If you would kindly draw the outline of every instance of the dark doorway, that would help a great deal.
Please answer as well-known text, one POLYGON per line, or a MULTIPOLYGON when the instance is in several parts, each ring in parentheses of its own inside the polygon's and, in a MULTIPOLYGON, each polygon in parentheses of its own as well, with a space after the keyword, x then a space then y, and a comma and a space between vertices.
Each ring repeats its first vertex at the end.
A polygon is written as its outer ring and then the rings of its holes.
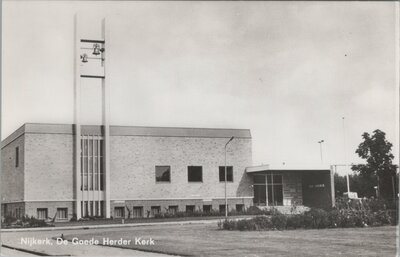
POLYGON ((332 206, 331 184, 330 177, 330 171, 326 171, 320 170, 322 171, 312 171, 304 172, 302 179, 303 203, 305 206, 321 208, 328 208, 332 206))

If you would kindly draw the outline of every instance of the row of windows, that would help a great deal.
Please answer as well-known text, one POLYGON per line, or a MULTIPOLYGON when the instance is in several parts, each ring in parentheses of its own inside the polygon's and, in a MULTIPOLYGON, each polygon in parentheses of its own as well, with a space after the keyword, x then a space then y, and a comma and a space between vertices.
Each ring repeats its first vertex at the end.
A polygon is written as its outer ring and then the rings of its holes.
MULTIPOLYGON (((135 206, 131 209, 123 207, 115 207, 114 210, 114 218, 124 218, 127 213, 127 217, 136 218, 140 218, 144 217, 143 208, 143 206, 135 206), (125 212, 127 211, 128 213, 125 212)), ((161 206, 151 206, 151 207, 150 211, 147 211, 147 217, 154 216, 161 213, 161 206)), ((167 212, 173 214, 177 213, 179 210, 178 205, 170 205, 172 206, 168 206, 167 212)), ((203 205, 202 207, 202 211, 205 212, 211 212, 212 210, 212 205, 203 205)), ((195 205, 186 205, 186 207, 185 211, 188 212, 195 212, 195 205)), ((241 213, 244 209, 244 204, 236 204, 236 211, 241 213)), ((223 204, 224 205, 219 205, 219 212, 224 213, 225 211, 225 205, 223 204)), ((228 207, 229 209, 229 204, 228 207)))
MULTIPOLYGON (((155 166, 155 176, 156 182, 171 182, 171 166, 155 166)), ((202 166, 188 166, 188 182, 203 182, 203 173, 202 166)), ((226 181, 231 182, 233 182, 233 167, 231 166, 227 166, 226 169, 226 181)), ((225 179, 225 166, 219 166, 219 181, 224 183, 225 179)))
MULTIPOLYGON (((68 219, 68 208, 57 208, 56 219, 68 219)), ((48 218, 48 209, 46 208, 37 208, 37 219, 39 219, 43 220, 48 218)))

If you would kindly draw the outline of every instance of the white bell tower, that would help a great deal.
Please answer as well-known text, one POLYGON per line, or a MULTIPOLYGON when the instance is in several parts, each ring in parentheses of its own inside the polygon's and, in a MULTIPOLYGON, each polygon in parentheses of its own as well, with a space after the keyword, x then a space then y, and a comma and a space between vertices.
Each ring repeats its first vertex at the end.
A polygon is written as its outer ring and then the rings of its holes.
POLYGON ((105 20, 104 18, 101 25, 102 29, 101 38, 85 38, 80 28, 80 20, 78 14, 75 15, 74 62, 74 186, 75 212, 78 219, 87 215, 92 216, 99 216, 110 217, 110 138, 109 111, 109 88, 107 68, 108 49, 109 41, 105 20), (81 91, 82 81, 87 79, 96 80, 101 80, 102 104, 102 114, 101 135, 96 134, 82 134, 81 113, 81 91))

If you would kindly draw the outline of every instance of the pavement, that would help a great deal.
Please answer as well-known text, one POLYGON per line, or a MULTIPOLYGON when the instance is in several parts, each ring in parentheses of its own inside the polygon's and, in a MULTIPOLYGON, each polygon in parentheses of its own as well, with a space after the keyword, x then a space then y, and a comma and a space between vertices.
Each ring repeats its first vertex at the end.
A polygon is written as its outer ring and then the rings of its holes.
POLYGON ((97 245, 75 245, 70 242, 66 245, 62 244, 57 244, 57 242, 54 238, 60 237, 61 233, 72 233, 74 234, 87 233, 87 230, 67 230, 65 231, 41 231, 19 232, 15 232, 2 234, 1 240, 2 240, 3 247, 1 247, 1 256, 33 256, 37 255, 48 256, 129 256, 140 257, 144 256, 148 257, 152 257, 171 256, 169 255, 127 249, 97 245), (31 245, 23 242, 24 238, 26 242, 33 238, 38 243, 41 239, 46 244, 35 244, 31 245), (16 248, 14 249, 8 249, 10 248, 16 248))
POLYGON ((149 252, 98 245, 75 245, 70 242, 67 244, 60 244, 54 239, 59 237, 63 234, 81 234, 88 233, 87 229, 95 229, 104 234, 109 229, 145 226, 175 225, 196 224, 208 224, 217 223, 221 218, 217 219, 182 221, 173 221, 146 223, 117 224, 91 225, 64 227, 25 228, 23 229, 1 229, 1 240, 3 245, 1 248, 0 256, 33 256, 37 255, 48 256, 133 256, 142 257, 140 256, 153 257, 169 256, 171 255, 149 252), (34 241, 37 244, 29 244, 34 241), (43 241, 43 245, 38 243, 43 241))
POLYGON ((5 247, 1 247, 0 250, 0 256, 37 256, 37 255, 29 253, 23 251, 19 251, 14 249, 10 249, 5 247))
MULTIPOLYGON (((154 222, 137 223, 115 224, 89 225, 72 226, 50 227, 28 228, 21 228, 1 229, 1 233, 17 232, 38 231, 62 231, 67 230, 88 229, 111 228, 120 228, 131 227, 144 226, 167 225, 174 225, 197 224, 209 224, 216 223, 224 219, 224 217, 219 217, 214 219, 194 220, 176 221, 154 222)), ((228 218, 231 220, 246 219, 250 219, 255 216, 233 216, 228 218)))
MULTIPOLYGON (((72 234, 76 235, 88 233, 87 229, 96 229, 100 233, 107 234, 107 231, 112 231, 116 229, 121 229, 129 227, 149 226, 174 225, 197 224, 209 224, 216 223, 222 219, 220 218, 216 219, 199 220, 183 221, 173 221, 144 223, 114 224, 58 227, 31 228, 17 229, 1 229, 1 236, 2 245, 0 256, 33 256, 37 255, 48 256, 131 256, 142 257, 140 256, 152 257, 171 256, 171 255, 149 252, 99 245, 75 245, 70 242, 67 244, 58 244, 55 238, 59 238, 62 235, 72 234), (37 244, 30 244, 33 240, 37 244), (38 244, 39 241, 44 243, 38 244)), ((230 217, 234 219, 247 219, 252 217, 230 217)))

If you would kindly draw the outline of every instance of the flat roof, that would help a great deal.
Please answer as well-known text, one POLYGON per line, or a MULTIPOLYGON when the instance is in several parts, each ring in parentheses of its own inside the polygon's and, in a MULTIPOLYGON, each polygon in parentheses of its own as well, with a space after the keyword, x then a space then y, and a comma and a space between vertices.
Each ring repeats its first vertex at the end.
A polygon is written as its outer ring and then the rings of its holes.
MULTIPOLYGON (((110 126, 110 136, 143 136, 166 137, 186 137, 209 138, 229 138, 233 136, 236 138, 244 138, 251 139, 251 134, 250 129, 234 129, 212 128, 196 128, 174 127, 156 127, 134 126, 110 126)), ((20 136, 26 133, 41 134, 74 134, 74 124, 55 124, 33 123, 26 123, 2 141, 1 147, 2 148, 20 136)), ((101 135, 102 126, 90 125, 82 125, 81 130, 82 135, 101 135)))
POLYGON ((283 165, 265 164, 267 165, 262 165, 246 167, 246 173, 250 173, 266 171, 314 171, 331 170, 331 166, 326 164, 313 164, 307 165, 303 164, 297 165, 290 164, 292 165, 283 165))

